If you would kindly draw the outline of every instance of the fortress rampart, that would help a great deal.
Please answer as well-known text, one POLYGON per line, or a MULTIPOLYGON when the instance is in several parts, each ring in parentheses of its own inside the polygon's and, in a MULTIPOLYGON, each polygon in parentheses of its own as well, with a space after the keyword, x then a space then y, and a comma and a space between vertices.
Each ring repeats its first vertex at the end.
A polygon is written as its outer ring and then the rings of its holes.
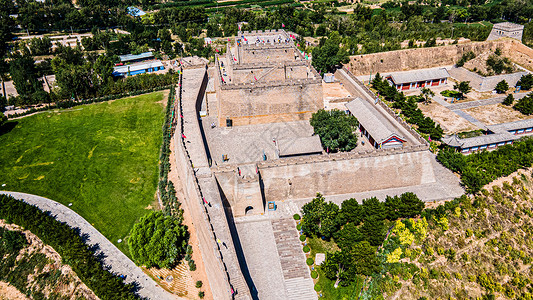
POLYGON ((510 57, 513 61, 530 70, 533 71, 533 49, 523 45, 520 41, 508 38, 498 40, 481 42, 475 42, 437 47, 408 49, 354 56, 350 56, 350 62, 344 65, 349 70, 356 76, 363 75, 374 74, 378 72, 382 73, 443 66, 449 65, 453 65, 466 53, 471 51, 478 55, 488 50, 494 51, 499 47, 502 51, 504 56, 510 57))

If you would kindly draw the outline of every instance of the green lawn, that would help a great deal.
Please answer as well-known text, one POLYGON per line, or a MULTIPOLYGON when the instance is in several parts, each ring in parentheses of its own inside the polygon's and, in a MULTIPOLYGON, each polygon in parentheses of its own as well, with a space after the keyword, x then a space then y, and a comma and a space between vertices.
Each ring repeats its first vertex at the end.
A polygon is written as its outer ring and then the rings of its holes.
POLYGON ((125 238, 134 224, 146 211, 146 207, 153 202, 158 179, 158 159, 162 140, 161 133, 164 116, 164 105, 160 102, 163 98, 163 91, 150 94, 96 104, 80 106, 70 109, 45 112, 8 122, 0 132, 0 185, 7 184, 0 189, 30 193, 53 199, 66 205, 72 203, 71 209, 75 210, 124 252, 129 255, 125 241, 118 245, 117 240, 125 238))

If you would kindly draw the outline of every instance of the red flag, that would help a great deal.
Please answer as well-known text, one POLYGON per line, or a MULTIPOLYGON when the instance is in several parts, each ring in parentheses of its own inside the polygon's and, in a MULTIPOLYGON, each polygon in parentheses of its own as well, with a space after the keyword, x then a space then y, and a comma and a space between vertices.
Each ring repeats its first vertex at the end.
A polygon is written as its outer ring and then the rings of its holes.
POLYGON ((220 51, 217 49, 214 50, 218 53, 220 51))
POLYGON ((254 74, 254 78, 257 82, 257 79, 255 75, 254 74))
POLYGON ((183 115, 180 114, 180 117, 183 118, 183 115))
POLYGON ((234 57, 233 56, 235 62, 236 61, 238 60, 234 57))
POLYGON ((204 203, 207 204, 209 203, 206 201, 205 197, 202 198, 204 203))
POLYGON ((182 133, 182 138, 186 138, 187 137, 183 134, 182 133))
POLYGON ((285 26, 285 24, 283 22, 282 25, 283 29, 285 26))

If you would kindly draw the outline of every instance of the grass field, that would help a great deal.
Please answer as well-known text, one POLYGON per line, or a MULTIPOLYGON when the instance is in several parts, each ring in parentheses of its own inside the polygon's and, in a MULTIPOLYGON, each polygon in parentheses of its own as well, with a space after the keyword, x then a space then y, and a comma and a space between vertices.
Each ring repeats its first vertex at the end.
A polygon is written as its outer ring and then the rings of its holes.
POLYGON ((5 184, 0 189, 30 193, 50 198, 66 205, 72 203, 71 208, 82 216, 124 252, 129 255, 125 242, 117 243, 118 239, 125 239, 134 223, 145 213, 147 208, 154 200, 158 177, 158 163, 160 147, 162 140, 161 133, 164 116, 163 91, 150 94, 96 104, 81 106, 66 110, 55 110, 7 122, 0 132, 0 185, 5 184))

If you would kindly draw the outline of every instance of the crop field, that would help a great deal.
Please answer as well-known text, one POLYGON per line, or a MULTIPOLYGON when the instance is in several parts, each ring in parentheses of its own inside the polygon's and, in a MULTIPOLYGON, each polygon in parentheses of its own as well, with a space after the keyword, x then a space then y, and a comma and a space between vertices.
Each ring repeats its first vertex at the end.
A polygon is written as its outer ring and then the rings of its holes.
POLYGON ((128 254, 127 243, 117 241, 126 237, 133 225, 146 211, 154 201, 158 177, 158 165, 159 153, 162 140, 161 133, 164 116, 163 91, 149 94, 96 104, 80 106, 71 109, 48 111, 6 123, 0 130, 0 185, 2 190, 24 192, 46 197, 66 205, 81 215, 125 253, 128 254))

